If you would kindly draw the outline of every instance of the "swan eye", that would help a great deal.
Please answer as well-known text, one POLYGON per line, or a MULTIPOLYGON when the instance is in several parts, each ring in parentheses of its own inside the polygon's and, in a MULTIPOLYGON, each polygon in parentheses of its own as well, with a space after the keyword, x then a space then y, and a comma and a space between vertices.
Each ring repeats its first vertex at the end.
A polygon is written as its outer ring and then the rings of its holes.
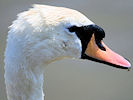
POLYGON ((66 27, 65 30, 69 35, 74 35, 76 31, 77 26, 76 28, 76 26, 72 26, 70 27, 66 27))
POLYGON ((76 26, 72 26, 68 28, 69 32, 76 32, 76 31, 78 27, 76 26))

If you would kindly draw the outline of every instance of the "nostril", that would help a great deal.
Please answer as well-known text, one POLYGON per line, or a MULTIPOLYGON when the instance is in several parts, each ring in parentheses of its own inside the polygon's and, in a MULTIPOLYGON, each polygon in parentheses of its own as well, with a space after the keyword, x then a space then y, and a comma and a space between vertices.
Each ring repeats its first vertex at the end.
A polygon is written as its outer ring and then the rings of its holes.
POLYGON ((95 40, 95 41, 97 45, 101 50, 106 51, 105 47, 102 45, 101 41, 95 40))

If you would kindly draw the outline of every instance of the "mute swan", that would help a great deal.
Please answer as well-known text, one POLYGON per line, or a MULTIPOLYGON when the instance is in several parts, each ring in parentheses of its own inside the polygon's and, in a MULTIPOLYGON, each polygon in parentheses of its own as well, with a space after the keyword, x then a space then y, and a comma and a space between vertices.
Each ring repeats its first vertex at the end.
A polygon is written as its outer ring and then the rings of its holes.
POLYGON ((131 67, 131 64, 121 56, 117 54, 110 49, 101 41, 105 36, 104 30, 95 24, 82 14, 78 11, 66 8, 43 5, 35 5, 29 10, 19 14, 18 17, 9 28, 7 43, 5 54, 5 81, 8 99, 9 100, 44 100, 43 85, 43 75, 45 66, 52 62, 56 60, 62 59, 64 57, 78 58, 94 60, 94 61, 103 63, 120 68, 127 69, 131 67))

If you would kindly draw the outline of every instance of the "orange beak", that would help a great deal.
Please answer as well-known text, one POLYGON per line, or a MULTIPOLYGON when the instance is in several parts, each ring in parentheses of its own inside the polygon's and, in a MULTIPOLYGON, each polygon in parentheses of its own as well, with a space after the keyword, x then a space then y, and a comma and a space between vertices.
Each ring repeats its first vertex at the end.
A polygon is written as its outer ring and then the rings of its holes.
POLYGON ((88 57, 88 58, 92 58, 90 59, 92 60, 103 63, 116 67, 120 68, 127 69, 131 68, 131 64, 124 58, 118 54, 114 52, 110 49, 102 42, 101 43, 106 50, 106 51, 99 49, 99 48, 95 42, 94 34, 93 34, 91 39, 90 42, 89 42, 86 50, 85 53, 88 57))

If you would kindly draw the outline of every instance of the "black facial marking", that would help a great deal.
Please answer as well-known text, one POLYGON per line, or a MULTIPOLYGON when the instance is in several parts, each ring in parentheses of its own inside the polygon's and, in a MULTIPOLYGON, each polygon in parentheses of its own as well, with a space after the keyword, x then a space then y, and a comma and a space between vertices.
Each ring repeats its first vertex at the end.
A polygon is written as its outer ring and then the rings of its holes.
POLYGON ((94 31, 95 39, 96 43, 99 48, 104 51, 106 51, 106 50, 101 43, 101 40, 105 37, 105 33, 103 29, 96 25, 94 28, 95 32, 94 31))
POLYGON ((97 45, 101 50, 106 51, 106 50, 101 43, 101 40, 105 37, 105 33, 103 29, 102 28, 98 26, 93 24, 94 25, 80 26, 82 27, 73 26, 68 28, 70 32, 75 32, 77 36, 78 36, 81 41, 82 45, 82 56, 84 54, 88 44, 92 36, 93 33, 95 37, 95 41, 97 45))
POLYGON ((96 59, 92 57, 89 57, 89 56, 85 54, 85 50, 87 49, 87 46, 93 34, 94 34, 95 40, 95 42, 100 49, 104 51, 106 51, 106 50, 102 44, 101 45, 101 40, 105 37, 105 33, 103 29, 102 28, 98 26, 93 24, 94 25, 80 26, 82 27, 73 26, 68 28, 70 32, 75 32, 78 37, 81 41, 82 45, 82 50, 81 59, 86 59, 101 63, 102 63, 118 68, 131 70, 129 68, 118 65, 117 65, 107 62, 96 59))

